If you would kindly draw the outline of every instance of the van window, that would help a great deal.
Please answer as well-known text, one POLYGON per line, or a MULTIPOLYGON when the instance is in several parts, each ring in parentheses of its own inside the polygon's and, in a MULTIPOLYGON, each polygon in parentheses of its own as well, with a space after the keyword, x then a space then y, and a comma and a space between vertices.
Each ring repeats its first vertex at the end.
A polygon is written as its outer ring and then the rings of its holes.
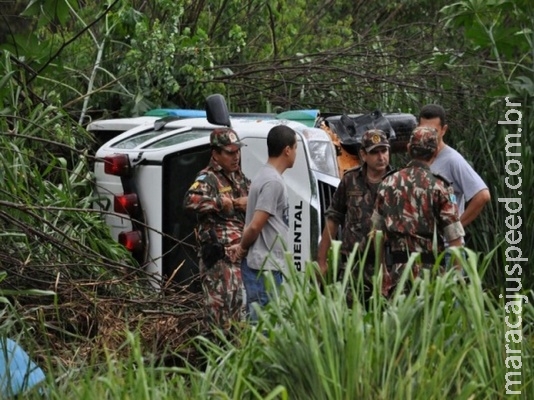
POLYGON ((149 129, 130 136, 124 139, 113 144, 113 147, 119 149, 133 149, 148 141, 161 135, 172 130, 164 129, 156 131, 153 129, 149 129))
POLYGON ((307 140, 311 160, 310 163, 310 168, 319 172, 335 177, 339 177, 338 168, 336 160, 337 158, 335 149, 327 133, 321 129, 317 128, 307 128, 302 131, 302 133, 307 140))

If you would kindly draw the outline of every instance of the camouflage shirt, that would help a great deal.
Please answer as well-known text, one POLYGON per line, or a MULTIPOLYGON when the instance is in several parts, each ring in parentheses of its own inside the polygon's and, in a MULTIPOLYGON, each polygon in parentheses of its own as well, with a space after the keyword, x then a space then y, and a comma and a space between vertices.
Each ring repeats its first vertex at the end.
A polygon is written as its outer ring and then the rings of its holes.
MULTIPOLYGON (((342 243, 341 252, 348 255, 352 251, 355 244, 359 243, 360 249, 364 249, 367 241, 367 236, 370 231, 372 226, 371 217, 373 212, 377 191, 379 184, 373 184, 367 181, 367 166, 364 164, 363 166, 347 170, 344 174, 339 185, 334 194, 331 203, 326 211, 325 216, 331 219, 343 227, 342 232, 342 243)), ((388 171, 393 170, 388 166, 388 171)))
POLYGON ((213 227, 220 242, 225 246, 238 243, 243 232, 245 219, 245 212, 233 208, 229 211, 224 211, 222 205, 222 196, 229 196, 234 199, 247 196, 251 181, 240 171, 229 174, 225 173, 220 165, 212 158, 208 166, 197 174, 195 181, 188 190, 184 199, 184 209, 196 212, 198 223, 198 235, 201 241, 209 237, 208 232, 213 227))
POLYGON ((384 231, 393 251, 432 253, 433 238, 436 230, 439 252, 444 251, 443 237, 448 241, 454 240, 464 236, 464 231, 460 222, 458 210, 452 187, 447 181, 437 175, 432 174, 428 166, 423 162, 412 160, 407 167, 386 177, 379 186, 374 213, 372 218, 376 228, 384 231))

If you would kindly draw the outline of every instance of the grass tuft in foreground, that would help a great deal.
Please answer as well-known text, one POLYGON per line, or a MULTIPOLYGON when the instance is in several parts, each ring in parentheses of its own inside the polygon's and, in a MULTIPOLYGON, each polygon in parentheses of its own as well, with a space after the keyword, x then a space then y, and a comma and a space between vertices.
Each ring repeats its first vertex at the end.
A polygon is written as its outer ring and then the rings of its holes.
MULTIPOLYGON (((260 314, 260 322, 255 326, 244 324, 236 328, 234 336, 215 335, 215 339, 198 337, 193 340, 202 354, 203 364, 167 367, 143 354, 136 334, 128 333, 119 359, 111 352, 104 362, 83 364, 61 370, 57 367, 49 370, 47 386, 51 398, 104 399, 130 398, 141 399, 369 399, 498 399, 511 398, 506 390, 520 392, 515 398, 527 399, 534 390, 534 371, 532 329, 534 310, 530 303, 516 302, 514 310, 521 313, 522 321, 518 328, 510 328, 514 315, 502 299, 493 297, 482 289, 479 271, 483 271, 492 255, 480 260, 474 252, 469 251, 469 259, 462 264, 466 274, 465 280, 455 270, 438 277, 428 271, 413 281, 407 268, 402 278, 410 283, 411 291, 397 289, 388 300, 375 293, 366 310, 357 300, 348 308, 345 294, 350 291, 356 300, 362 287, 360 282, 347 273, 334 282, 325 284, 316 278, 316 264, 308 263, 304 273, 290 273, 283 289, 260 314), (520 375, 508 375, 509 383, 505 374, 520 371, 520 375), (520 359, 521 369, 515 370, 520 359)), ((379 285, 382 276, 378 274, 374 277, 379 285)))

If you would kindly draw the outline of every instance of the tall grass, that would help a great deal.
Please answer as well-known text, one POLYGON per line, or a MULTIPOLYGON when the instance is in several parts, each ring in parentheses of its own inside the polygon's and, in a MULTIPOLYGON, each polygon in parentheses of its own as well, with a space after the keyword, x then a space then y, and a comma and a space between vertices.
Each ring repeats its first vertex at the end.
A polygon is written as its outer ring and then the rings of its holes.
MULTIPOLYGON (((534 310, 531 304, 523 304, 522 343, 515 344, 506 342, 506 312, 502 298, 494 298, 483 289, 479 271, 484 271, 492 256, 480 258, 470 250, 468 259, 462 262, 466 274, 465 278, 452 270, 438 277, 427 271, 413 281, 407 267, 401 280, 411 281, 411 290, 407 291, 399 287, 388 300, 375 293, 366 310, 358 301, 347 307, 346 294, 350 290, 357 296, 362 284, 347 273, 333 283, 323 284, 317 280, 315 265, 309 262, 304 273, 290 272, 283 289, 276 294, 270 304, 261 311, 258 326, 241 325, 232 338, 219 334, 214 341, 200 336, 195 341, 204 358, 203 366, 166 367, 156 363, 141 352, 136 334, 127 334, 124 346, 129 356, 119 359, 109 354, 104 362, 51 372, 57 378, 48 382, 51 398, 73 397, 82 399, 149 398, 231 399, 497 399, 511 398, 506 389, 522 392, 514 398, 528 399, 534 388, 534 350, 531 327, 534 320, 534 310), (521 352, 522 366, 521 384, 507 387, 506 373, 513 370, 507 362, 507 345, 521 352)), ((374 278, 378 288, 382 276, 378 273, 374 278)))
MULTIPOLYGON (((515 236, 521 235, 520 241, 516 246, 522 249, 524 257, 531 261, 534 257, 534 237, 531 233, 534 228, 534 198, 532 190, 534 186, 534 160, 533 155, 534 137, 528 133, 534 131, 534 115, 532 97, 526 96, 522 99, 517 98, 513 101, 521 102, 522 106, 516 108, 522 112, 522 125, 499 125, 497 121, 504 120, 505 112, 511 107, 505 107, 504 97, 490 111, 485 110, 486 119, 482 121, 474 119, 465 131, 478 133, 473 135, 463 135, 461 140, 456 141, 456 147, 461 153, 470 155, 469 159, 473 161, 475 167, 489 187, 492 198, 481 214, 467 230, 470 234, 470 246, 485 254, 497 247, 497 254, 493 259, 484 278, 487 285, 496 288, 506 287, 506 276, 504 267, 507 263, 504 253, 508 245, 505 234, 510 230, 505 219, 511 215, 505 209, 504 203, 499 202, 499 198, 521 198, 522 210, 515 215, 521 219, 517 235, 508 238, 515 241, 515 236), (520 146, 512 147, 510 151, 521 155, 512 157, 506 155, 506 145, 505 138, 507 134, 518 134, 517 128, 522 128, 520 146), (521 171, 517 176, 513 176, 505 171, 506 162, 515 159, 521 164, 521 171), (519 183, 519 189, 510 189, 519 183)), ((534 272, 525 266, 521 275, 525 288, 534 289, 534 272)), ((511 138, 512 143, 518 142, 518 138, 511 138)), ((517 165, 513 164, 509 167, 514 170, 517 165)))
MULTIPOLYGON (((290 398, 329 399, 361 398, 412 399, 473 398, 505 398, 504 336, 505 326, 502 305, 482 291, 475 253, 470 253, 469 262, 464 265, 471 283, 462 282, 454 271, 432 280, 428 273, 413 283, 413 289, 406 294, 398 290, 389 302, 377 296, 366 313, 357 302, 353 309, 346 309, 345 290, 355 290, 352 283, 337 283, 330 286, 323 292, 303 290, 314 276, 293 276, 290 281, 295 296, 286 300, 282 294, 263 315, 263 324, 259 330, 267 330, 268 334, 255 333, 261 343, 261 358, 251 365, 249 375, 263 377, 270 385, 262 384, 273 389, 275 383, 285 386, 290 398)), ((525 359, 523 392, 525 396, 532 391, 533 383, 529 375, 532 371, 532 349, 525 343, 522 349, 525 359)), ((215 376, 208 381, 224 384, 228 379, 219 379, 215 376)), ((530 306, 526 314, 531 322, 533 314, 530 306)), ((245 398, 251 393, 242 392, 245 398)))

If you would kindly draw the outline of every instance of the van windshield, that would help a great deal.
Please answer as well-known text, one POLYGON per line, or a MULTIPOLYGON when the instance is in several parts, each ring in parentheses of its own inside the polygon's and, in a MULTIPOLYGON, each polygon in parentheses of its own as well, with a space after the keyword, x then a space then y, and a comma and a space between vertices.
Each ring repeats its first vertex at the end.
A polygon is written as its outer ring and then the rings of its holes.
POLYGON ((302 130, 302 134, 307 140, 311 160, 310 167, 314 170, 335 177, 339 177, 336 154, 335 149, 331 141, 326 132, 318 128, 307 128, 302 130))

